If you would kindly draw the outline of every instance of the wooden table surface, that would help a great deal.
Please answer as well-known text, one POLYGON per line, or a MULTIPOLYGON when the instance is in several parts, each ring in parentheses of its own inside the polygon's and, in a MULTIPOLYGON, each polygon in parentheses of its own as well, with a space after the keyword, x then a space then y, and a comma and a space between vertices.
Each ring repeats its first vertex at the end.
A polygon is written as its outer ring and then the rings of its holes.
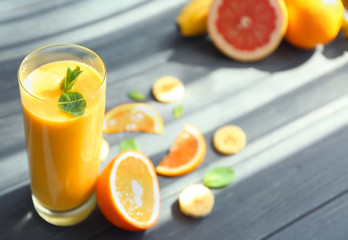
POLYGON ((195 239, 205 240, 291 239, 348 239, 348 57, 347 52, 348 42, 342 34, 327 46, 319 46, 313 51, 298 50, 284 41, 274 54, 257 63, 240 63, 224 57, 214 46, 208 37, 184 38, 178 34, 175 24, 175 19, 186 0, 167 1, 161 0, 117 0, 46 0, 0 0, 0 239, 178 239, 182 240, 195 239), (31 51, 44 45, 62 42, 81 44, 97 52, 105 62, 108 69, 106 111, 119 104, 131 101, 126 94, 131 90, 138 90, 146 96, 145 102, 156 108, 162 114, 165 124, 165 132, 161 135, 142 133, 104 134, 111 146, 110 154, 102 166, 117 154, 120 141, 125 138, 135 138, 146 155, 157 165, 185 123, 191 123, 201 130, 207 142, 207 153, 204 161, 198 169, 182 177, 171 178, 159 177, 161 193, 161 211, 158 223, 152 228, 142 232, 127 232, 111 225, 96 208, 88 219, 78 225, 69 227, 56 227, 45 222, 35 212, 31 200, 22 115, 16 73, 21 61, 31 51), (179 212, 177 199, 180 192, 188 184, 201 182, 203 174, 214 166, 230 166, 236 171, 236 180, 226 188, 213 191, 216 201, 212 214, 206 218, 198 220, 189 218, 179 212), (174 119, 172 112, 175 105, 156 102, 150 92, 155 79, 165 75, 174 75, 184 82, 186 89, 185 97, 178 103, 185 106, 184 116, 174 119), (226 124, 238 125, 245 130, 248 140, 246 148, 239 154, 227 156, 220 155, 212 148, 212 137, 215 130, 226 124))

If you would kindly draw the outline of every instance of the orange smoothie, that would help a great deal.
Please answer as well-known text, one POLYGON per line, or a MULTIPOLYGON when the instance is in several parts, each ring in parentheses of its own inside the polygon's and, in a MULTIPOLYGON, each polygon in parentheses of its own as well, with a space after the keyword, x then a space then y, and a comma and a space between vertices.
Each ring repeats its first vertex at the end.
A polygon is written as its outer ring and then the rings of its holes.
POLYGON ((43 65, 33 71, 22 81, 22 85, 28 91, 21 90, 27 150, 31 180, 31 191, 40 204, 49 209, 56 211, 63 211, 75 208, 88 200, 95 190, 95 185, 99 170, 99 156, 102 137, 102 124, 105 107, 105 86, 103 77, 94 69, 81 62, 69 61, 58 61, 43 65), (72 70, 78 65, 82 71, 71 91, 78 91, 84 95, 87 106, 83 116, 77 117, 58 108, 58 100, 63 92, 60 88, 60 83, 66 75, 68 65, 72 70))

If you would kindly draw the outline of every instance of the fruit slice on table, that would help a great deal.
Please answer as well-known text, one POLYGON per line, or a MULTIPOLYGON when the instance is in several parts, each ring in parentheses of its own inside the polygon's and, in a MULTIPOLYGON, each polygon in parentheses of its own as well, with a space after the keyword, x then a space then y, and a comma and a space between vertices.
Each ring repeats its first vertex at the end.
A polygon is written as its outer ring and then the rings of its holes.
POLYGON ((214 196, 210 189, 200 184, 191 184, 182 191, 179 196, 179 205, 181 212, 188 216, 196 218, 201 218, 206 216, 210 214, 213 208, 214 204, 214 196))
POLYGON ((179 79, 172 76, 164 76, 155 81, 155 82, 152 88, 153 94, 156 99, 160 102, 167 103, 174 102, 180 100, 184 95, 185 90, 183 84, 179 79))
POLYGON ((207 33, 207 18, 211 4, 213 0, 192 0, 187 4, 186 4, 179 14, 176 20, 177 25, 182 36, 193 36, 202 35, 207 33))
POLYGON ((163 120, 161 116, 158 111, 149 105, 144 103, 127 103, 115 107, 108 111, 104 118, 104 126, 103 131, 107 133, 112 133, 126 131, 140 131, 160 134, 164 131, 164 127, 163 120))
POLYGON ((160 208, 160 194, 157 176, 152 163, 144 154, 134 150, 127 150, 118 155, 106 165, 98 179, 96 189, 97 201, 100 209, 103 214, 111 223, 120 228, 132 231, 138 231, 150 228, 156 223, 159 216, 160 208))
POLYGON ((166 176, 179 176, 190 172, 197 168, 203 160, 205 156, 206 150, 206 143, 204 138, 200 131, 197 128, 190 124, 186 124, 176 138, 168 153, 162 160, 156 168, 156 172, 161 175, 166 176))
POLYGON ((243 149, 245 147, 246 143, 246 136, 243 130, 237 126, 233 125, 227 125, 220 128, 214 133, 213 140, 213 145, 215 149, 219 152, 223 154, 233 154, 237 153, 243 149))
POLYGON ((100 161, 104 161, 107 157, 108 156, 110 147, 109 148, 109 144, 103 137, 101 144, 100 156, 99 157, 100 161))
POLYGON ((344 14, 344 8, 341 0, 285 0, 285 2, 288 12, 288 28, 285 36, 286 40, 295 46, 305 49, 311 49, 315 48, 317 44, 325 44, 333 40, 339 32, 343 22, 344 14))
POLYGON ((208 18, 208 30, 213 42, 219 50, 229 57, 241 61, 254 61, 262 59, 274 52, 282 40, 287 27, 287 12, 283 0, 215 0, 212 4, 208 18))

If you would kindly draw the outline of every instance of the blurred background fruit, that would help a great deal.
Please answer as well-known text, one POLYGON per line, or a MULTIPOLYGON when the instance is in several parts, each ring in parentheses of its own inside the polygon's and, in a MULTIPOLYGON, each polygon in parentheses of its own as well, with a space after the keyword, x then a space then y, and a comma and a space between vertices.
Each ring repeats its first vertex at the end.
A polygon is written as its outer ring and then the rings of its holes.
POLYGON ((282 40, 287 28, 287 12, 283 0, 214 0, 210 9, 208 17, 208 31, 216 47, 227 56, 236 60, 247 62, 261 60, 275 51, 282 40))
POLYGON ((179 14, 176 20, 181 35, 186 36, 193 36, 202 35, 207 33, 207 17, 209 12, 210 6, 213 0, 193 0, 186 4, 179 14))
POLYGON ((305 49, 313 49, 319 44, 326 44, 334 39, 340 31, 343 21, 344 9, 341 0, 284 0, 288 11, 288 28, 285 37, 287 41, 297 47, 305 49))
POLYGON ((347 8, 348 4, 348 0, 342 0, 342 2, 344 6, 344 18, 343 23, 341 28, 343 33, 348 40, 348 12, 347 8))

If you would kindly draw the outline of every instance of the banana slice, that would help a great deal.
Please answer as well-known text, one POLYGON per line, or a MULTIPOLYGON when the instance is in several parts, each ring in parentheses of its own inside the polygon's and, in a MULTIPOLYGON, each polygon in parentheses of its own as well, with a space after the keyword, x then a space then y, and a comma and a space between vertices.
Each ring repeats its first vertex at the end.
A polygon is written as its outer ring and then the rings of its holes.
POLYGON ((182 191, 179 196, 179 204, 181 212, 188 216, 195 218, 202 218, 210 214, 213 208, 214 204, 214 196, 210 189, 201 184, 191 184, 182 191))
POLYGON ((107 158, 109 151, 109 144, 103 137, 101 144, 100 154, 99 158, 101 162, 105 160, 107 158))
POLYGON ((246 136, 244 132, 240 127, 233 125, 227 125, 220 128, 214 133, 213 140, 213 145, 215 149, 219 152, 223 154, 235 154, 242 150, 245 147, 246 143, 246 136))
POLYGON ((172 76, 164 76, 155 81, 154 86, 153 84, 152 91, 154 96, 159 102, 168 103, 177 101, 181 99, 184 95, 185 90, 184 85, 179 79, 172 76))

